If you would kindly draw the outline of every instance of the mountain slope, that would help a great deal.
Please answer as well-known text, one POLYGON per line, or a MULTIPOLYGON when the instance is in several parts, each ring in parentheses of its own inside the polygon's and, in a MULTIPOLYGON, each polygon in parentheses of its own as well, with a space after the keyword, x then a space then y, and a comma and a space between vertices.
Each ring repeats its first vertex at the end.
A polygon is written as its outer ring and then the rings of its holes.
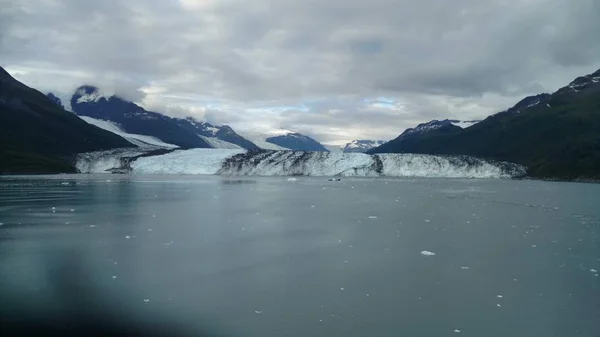
POLYGON ((230 127, 226 125, 218 126, 205 122, 198 121, 192 117, 187 117, 183 119, 175 118, 176 122, 183 128, 187 129, 203 137, 203 139, 208 140, 205 138, 216 138, 216 141, 212 140, 206 141, 210 144, 215 144, 219 143, 219 140, 225 142, 233 144, 246 149, 259 149, 258 146, 238 134, 230 127))
POLYGON ((220 142, 207 142, 204 137, 211 137, 249 149, 259 149, 256 145, 240 136, 228 126, 217 126, 204 122, 200 122, 190 117, 186 118, 172 118, 156 112, 147 111, 134 103, 114 95, 108 96, 103 95, 98 88, 92 86, 84 85, 77 90, 71 99, 71 107, 77 115, 91 117, 97 119, 110 121, 118 125, 124 132, 149 136, 157 138, 164 142, 176 145, 183 148, 211 148, 211 144, 215 144, 220 142))
POLYGON ((378 140, 354 140, 342 147, 342 152, 347 153, 363 153, 385 143, 384 141, 378 140))
POLYGON ((112 122, 103 120, 95 119, 90 117, 84 116, 78 116, 82 119, 88 123, 118 135, 122 137, 134 145, 144 148, 162 148, 173 149, 178 147, 172 144, 165 143, 158 139, 154 137, 144 135, 132 134, 124 132, 119 126, 112 122))
POLYGON ((471 127, 442 134, 432 134, 417 140, 404 140, 401 136, 373 150, 372 153, 399 152, 438 154, 463 154, 513 162, 528 166, 530 176, 542 178, 573 179, 600 179, 600 70, 592 74, 580 77, 551 95, 540 95, 530 97, 504 112, 498 113, 471 127))
POLYGON ((367 153, 378 153, 411 152, 412 146, 419 143, 425 139, 441 135, 453 134, 459 132, 463 129, 458 126, 453 121, 445 119, 447 120, 433 120, 429 122, 420 124, 413 128, 406 129, 403 133, 393 140, 367 151, 367 153))
POLYGON ((16 80, 0 66, 0 173, 42 173, 75 172, 75 168, 69 161, 71 157, 77 153, 110 149, 120 147, 131 147, 132 145, 123 138, 89 124, 72 114, 64 110, 44 94, 21 83, 16 80))
POLYGON ((266 138, 265 141, 272 144, 288 149, 299 151, 317 151, 328 152, 328 150, 321 144, 312 138, 299 133, 285 130, 280 130, 282 131, 274 132, 272 136, 266 138))
POLYGON ((167 143, 176 145, 183 148, 210 148, 210 145, 200 138, 196 133, 180 127, 177 121, 167 116, 154 112, 147 111, 134 103, 125 100, 117 96, 104 97, 96 87, 90 86, 81 86, 71 98, 71 105, 74 112, 80 116, 87 116, 97 119, 110 121, 119 125, 122 130, 128 133, 155 137, 167 143))
POLYGON ((247 131, 242 133, 243 136, 251 141, 261 149, 272 150, 284 150, 307 151, 329 151, 327 148, 314 139, 296 132, 282 129, 280 130, 272 130, 267 132, 247 131))

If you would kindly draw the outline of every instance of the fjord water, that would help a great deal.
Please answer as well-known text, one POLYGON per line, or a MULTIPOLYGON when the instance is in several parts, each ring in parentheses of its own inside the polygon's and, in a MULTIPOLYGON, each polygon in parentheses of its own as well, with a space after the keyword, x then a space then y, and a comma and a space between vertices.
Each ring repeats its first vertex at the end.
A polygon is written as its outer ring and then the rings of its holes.
POLYGON ((29 315, 32 319, 60 321, 62 313, 85 315, 105 325, 113 321, 152 329, 160 324, 170 327, 173 337, 184 333, 231 336, 598 336, 600 332, 600 185, 533 181, 458 179, 346 179, 332 183, 323 178, 233 178, 210 176, 63 176, 1 178, 0 183, 0 303, 2 317, 29 315))

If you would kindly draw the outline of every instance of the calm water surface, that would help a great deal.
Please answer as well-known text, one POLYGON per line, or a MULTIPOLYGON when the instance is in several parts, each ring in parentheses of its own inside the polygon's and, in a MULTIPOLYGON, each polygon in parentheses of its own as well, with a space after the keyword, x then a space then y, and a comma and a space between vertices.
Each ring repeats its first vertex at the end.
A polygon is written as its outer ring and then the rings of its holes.
POLYGON ((185 331, 234 336, 600 336, 600 185, 500 180, 402 179, 346 179, 334 183, 322 178, 249 178, 105 175, 97 176, 1 177, 0 181, 0 312, 4 317, 21 315, 56 320, 64 313, 85 312, 100 320, 114 319, 150 327, 160 322, 185 331))

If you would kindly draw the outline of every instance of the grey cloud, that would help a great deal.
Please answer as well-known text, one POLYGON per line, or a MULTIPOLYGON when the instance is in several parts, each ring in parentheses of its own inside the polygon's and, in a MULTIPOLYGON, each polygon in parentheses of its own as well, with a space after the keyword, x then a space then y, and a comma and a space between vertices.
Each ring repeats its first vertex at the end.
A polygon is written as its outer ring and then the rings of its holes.
POLYGON ((20 78, 37 87, 67 91, 83 83, 97 84, 107 90, 172 114, 194 113, 218 122, 242 126, 250 124, 278 125, 306 132, 323 139, 342 137, 339 132, 329 132, 329 128, 347 128, 357 135, 390 138, 415 123, 437 118, 485 115, 508 107, 526 95, 555 90, 575 77, 600 68, 600 49, 597 45, 600 7, 598 0, 376 0, 254 0, 196 0, 198 6, 184 7, 184 1, 142 0, 81 1, 77 0, 12 0, 0 9, 0 64, 11 69, 21 69, 20 78), (365 108, 361 100, 384 95, 403 103, 403 112, 365 108), (228 106, 217 108, 164 98, 185 94, 196 94, 228 101, 228 106), (275 113, 256 110, 267 100, 276 105, 297 105, 312 99, 320 102, 309 104, 311 111, 284 111, 275 113), (146 95, 138 89, 150 86, 165 87, 167 92, 146 95))

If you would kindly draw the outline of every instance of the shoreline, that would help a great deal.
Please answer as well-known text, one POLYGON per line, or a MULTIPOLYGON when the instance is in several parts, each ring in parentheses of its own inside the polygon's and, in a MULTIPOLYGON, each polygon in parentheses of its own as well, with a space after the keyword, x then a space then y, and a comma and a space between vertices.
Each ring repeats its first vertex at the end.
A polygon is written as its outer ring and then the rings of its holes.
MULTIPOLYGON (((504 178, 463 178, 441 177, 422 177, 416 176, 412 177, 382 176, 377 177, 360 177, 363 178, 371 178, 375 179, 380 178, 387 178, 392 179, 396 178, 400 179, 407 178, 415 178, 426 179, 430 178, 441 179, 462 179, 485 180, 489 179, 498 180, 524 180, 535 181, 552 182, 575 183, 596 184, 600 184, 600 179, 577 178, 575 179, 547 178, 540 178, 528 176, 524 177, 504 178)), ((83 176, 92 175, 104 175, 108 176, 117 175, 129 175, 133 173, 118 172, 96 173, 67 172, 53 173, 30 173, 25 172, 21 173, 0 173, 0 178, 6 178, 18 176, 46 176, 50 175, 54 176, 67 175, 79 175, 83 176)), ((208 174, 210 176, 237 177, 263 177, 261 176, 256 176, 248 175, 244 176, 236 175, 230 175, 208 174)), ((338 177, 336 176, 307 176, 305 177, 320 178, 327 178, 338 177)), ((355 178, 352 176, 349 176, 340 178, 347 179, 355 178)), ((277 176, 280 177, 298 177, 291 175, 289 176, 277 176)), ((201 174, 188 174, 191 176, 196 176, 201 174)), ((145 174, 137 174, 142 176, 145 174)), ((167 176, 171 174, 163 174, 167 176)))

